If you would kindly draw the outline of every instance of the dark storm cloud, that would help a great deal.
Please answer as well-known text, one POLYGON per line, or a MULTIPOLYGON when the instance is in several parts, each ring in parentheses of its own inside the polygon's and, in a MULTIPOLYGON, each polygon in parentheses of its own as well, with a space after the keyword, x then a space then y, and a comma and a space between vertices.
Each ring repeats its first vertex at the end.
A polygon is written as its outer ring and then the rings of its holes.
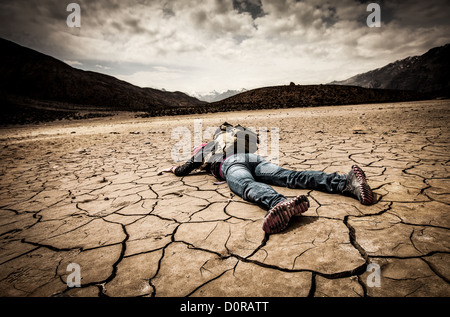
POLYGON ((0 1, 0 36, 58 58, 86 68, 90 65, 96 70, 121 69, 130 81, 139 68, 135 66, 128 72, 119 65, 157 65, 149 73, 163 74, 171 84, 177 80, 192 83, 201 78, 208 80, 211 72, 217 73, 220 81, 226 81, 228 73, 230 84, 236 81, 236 73, 240 73, 245 82, 240 89, 270 73, 275 83, 286 77, 304 76, 311 80, 332 81, 335 76, 381 66, 396 59, 422 54, 430 48, 450 42, 450 0, 415 0, 401 1, 343 0, 339 1, 315 0, 112 0, 105 1, 79 0, 62 1, 58 0, 15 0, 11 1, 0 1), (379 29, 366 26, 367 4, 373 2, 380 3, 382 25, 379 29), (81 6, 81 29, 69 28, 66 24, 67 15, 66 7, 72 1, 81 6), (205 70, 196 74, 195 80, 180 75, 171 70, 171 66, 181 71, 188 65, 194 69, 205 70))
POLYGON ((193 23, 197 26, 199 27, 203 27, 205 23, 206 23, 208 19, 207 12, 204 11, 204 10, 200 10, 195 12, 191 15, 193 23))
POLYGON ((251 15, 253 19, 264 16, 264 12, 262 6, 261 0, 233 0, 233 8, 239 12, 240 13, 246 12, 250 14, 251 15))
POLYGON ((163 6, 162 10, 165 17, 171 17, 175 16, 175 14, 173 10, 169 7, 167 3, 166 2, 163 6))
POLYGON ((67 4, 63 2, 55 0, 39 1, 30 1, 18 0, 16 1, 4 1, 0 2, 0 36, 7 39, 18 42, 20 44, 42 50, 48 53, 53 52, 57 54, 63 50, 60 43, 55 43, 48 41, 48 37, 56 28, 64 26, 67 16, 66 8, 67 4))
MULTIPOLYGON (((294 17, 298 25, 307 28, 320 19, 326 28, 332 27, 336 22, 355 19, 363 25, 368 14, 364 7, 373 0, 341 1, 334 3, 327 1, 311 0, 302 2, 286 0, 213 0, 208 7, 209 13, 200 5, 198 10, 191 11, 192 23, 198 27, 204 27, 213 15, 226 15, 233 9, 240 13, 250 14, 253 19, 263 18, 268 14, 276 17, 281 24, 283 19, 294 17)), ((37 40, 32 38, 45 38, 48 33, 54 32, 55 28, 63 28, 68 14, 66 10, 67 2, 55 0, 16 0, 14 1, 1 1, 0 6, 0 16, 1 36, 25 42, 31 42, 36 44, 37 40)), ((410 28, 442 26, 449 24, 450 2, 445 0, 418 1, 420 0, 394 1, 380 0, 382 22, 386 24, 397 23, 410 28)), ((134 16, 130 9, 139 5, 142 9, 156 2, 149 0, 123 0, 97 1, 79 0, 74 2, 79 3, 82 9, 83 22, 93 27, 112 27, 120 31, 142 33, 146 30, 139 18, 134 16), (114 15, 115 21, 108 20, 112 14, 118 12, 121 18, 117 20, 118 14, 114 15)), ((175 4, 179 6, 180 1, 160 1, 159 9, 166 18, 185 14, 184 10, 176 13, 175 4)), ((236 30, 234 27, 215 23, 212 31, 220 32, 219 27, 236 30)))
POLYGON ((131 32, 129 33, 142 33, 146 32, 146 30, 145 28, 141 26, 141 20, 129 17, 127 18, 125 18, 124 21, 123 21, 126 26, 130 28, 131 32))
POLYGON ((224 14, 228 13, 229 9, 230 9, 229 0, 214 0, 214 11, 218 14, 224 14))

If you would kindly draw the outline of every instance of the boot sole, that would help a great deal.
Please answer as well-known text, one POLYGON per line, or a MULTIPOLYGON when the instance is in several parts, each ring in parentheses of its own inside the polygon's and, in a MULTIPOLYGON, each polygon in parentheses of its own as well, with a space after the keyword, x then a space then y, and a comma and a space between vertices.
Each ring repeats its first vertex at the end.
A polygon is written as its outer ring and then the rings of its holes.
POLYGON ((285 201, 277 205, 270 210, 268 214, 265 218, 262 226, 264 231, 269 234, 276 233, 284 230, 287 226, 291 218, 296 215, 301 214, 307 211, 309 207, 309 202, 308 198, 304 195, 299 195, 293 199, 285 201), (298 210, 295 210, 295 207, 298 207, 298 210))
POLYGON ((366 176, 364 172, 359 166, 353 164, 352 169, 357 178, 359 183, 361 196, 360 199, 361 204, 365 205, 369 205, 373 204, 374 200, 374 194, 367 182, 366 176))

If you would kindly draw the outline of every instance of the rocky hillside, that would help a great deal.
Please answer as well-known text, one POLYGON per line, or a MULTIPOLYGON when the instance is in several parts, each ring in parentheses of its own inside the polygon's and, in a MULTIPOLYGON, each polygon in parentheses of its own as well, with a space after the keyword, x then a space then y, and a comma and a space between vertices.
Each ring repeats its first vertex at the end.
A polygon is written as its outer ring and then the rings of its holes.
POLYGON ((409 91, 378 89, 336 85, 296 85, 292 82, 291 85, 268 87, 251 90, 212 104, 211 107, 226 111, 246 109, 262 109, 281 108, 304 107, 310 107, 332 105, 338 105, 401 101, 414 100, 418 100, 424 98, 421 94, 409 91))
POLYGON ((377 88, 394 89, 411 90, 425 93, 431 97, 439 97, 443 96, 450 97, 450 43, 444 46, 431 49, 423 55, 410 57, 389 64, 381 68, 357 75, 342 81, 335 81, 330 84, 343 85, 352 85, 369 88, 377 88))
MULTIPOLYGON (((107 75, 76 69, 54 58, 5 40, 0 39, 0 124, 41 122, 64 118, 80 118, 109 115, 113 111, 125 111, 144 112, 143 116, 176 115, 244 110, 285 108, 403 101, 424 99, 424 95, 418 92, 393 89, 380 89, 338 85, 291 85, 259 88, 244 92, 217 102, 208 103, 179 92, 169 92, 148 88, 141 88, 107 75)), ((446 72, 442 77, 449 76, 446 72)))
POLYGON ((30 108, 34 108, 29 112, 38 113, 37 109, 41 109, 43 113, 54 111, 90 110, 105 111, 123 110, 130 111, 160 111, 170 108, 194 107, 204 105, 204 102, 180 92, 169 92, 148 88, 141 88, 120 80, 114 77, 94 72, 76 69, 54 58, 6 40, 0 38, 0 101, 2 105, 2 116, 15 115, 20 107, 20 113, 26 112, 30 108))

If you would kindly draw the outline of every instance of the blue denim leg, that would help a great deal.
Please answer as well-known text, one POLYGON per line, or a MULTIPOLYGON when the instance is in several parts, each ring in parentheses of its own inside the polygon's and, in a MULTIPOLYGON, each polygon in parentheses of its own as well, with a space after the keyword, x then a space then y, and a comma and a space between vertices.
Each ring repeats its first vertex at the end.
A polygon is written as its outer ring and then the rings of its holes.
POLYGON ((286 199, 286 197, 280 194, 267 184, 256 181, 253 175, 256 167, 261 163, 262 159, 254 154, 248 154, 240 153, 227 158, 222 166, 222 172, 226 179, 229 187, 233 192, 245 200, 256 203, 268 210, 280 202, 286 199))
POLYGON ((226 179, 231 190, 239 196, 248 201, 257 203, 269 209, 286 198, 274 190, 270 185, 292 188, 317 190, 329 193, 341 193, 345 186, 346 182, 346 177, 337 173, 327 173, 315 171, 297 171, 285 169, 277 165, 267 161, 255 154, 249 154, 239 153, 231 156, 225 160, 222 166, 222 172, 226 179))
POLYGON ((262 182, 272 185, 292 188, 317 190, 329 193, 341 193, 345 186, 346 182, 346 175, 335 173, 329 173, 314 171, 297 171, 285 169, 267 161, 261 161, 256 167, 254 173, 256 180, 262 182))

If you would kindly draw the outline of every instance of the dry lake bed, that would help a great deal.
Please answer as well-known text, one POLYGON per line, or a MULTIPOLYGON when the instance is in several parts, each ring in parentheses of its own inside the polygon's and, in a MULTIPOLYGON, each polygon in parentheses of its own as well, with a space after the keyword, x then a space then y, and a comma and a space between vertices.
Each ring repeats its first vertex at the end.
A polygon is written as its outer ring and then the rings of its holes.
POLYGON ((430 101, 251 111, 154 118, 136 118, 128 113, 112 117, 4 128, 0 128, 0 296, 88 296, 223 297, 386 296, 450 296, 450 99, 430 101), (292 220, 288 228, 280 234, 267 235, 260 229, 266 211, 233 195, 226 184, 215 185, 213 176, 199 173, 181 178, 159 171, 174 164, 172 151, 181 137, 194 139, 194 131, 201 122, 201 132, 225 122, 254 127, 278 141, 278 164, 291 169, 347 173, 353 163, 362 166, 379 201, 371 206, 364 206, 352 198, 308 190, 276 189, 290 198, 302 193, 309 197, 311 206, 305 214, 292 220), (186 131, 181 136, 173 131, 186 131))

